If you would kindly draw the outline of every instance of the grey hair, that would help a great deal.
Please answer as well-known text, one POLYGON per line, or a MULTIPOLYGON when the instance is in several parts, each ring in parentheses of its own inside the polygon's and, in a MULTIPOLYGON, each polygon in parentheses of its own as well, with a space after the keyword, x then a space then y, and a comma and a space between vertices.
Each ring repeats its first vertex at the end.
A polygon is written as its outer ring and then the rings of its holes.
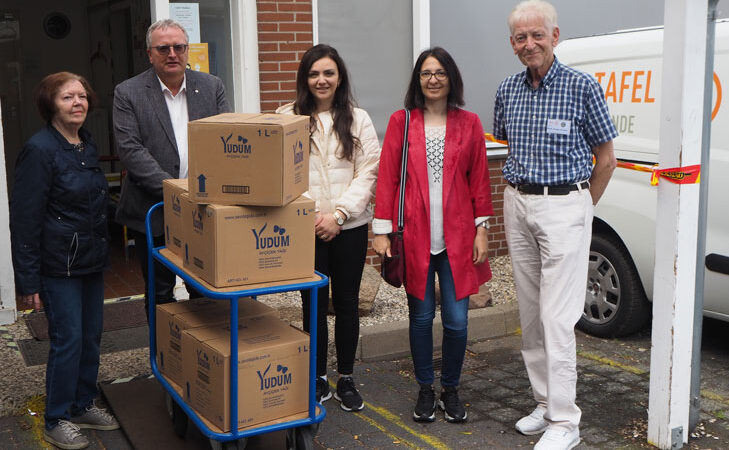
POLYGON ((550 33, 558 26, 557 21, 557 12, 553 5, 546 1, 542 0, 524 0, 515 6, 508 17, 507 22, 511 34, 513 34, 515 24, 520 21, 532 18, 541 18, 544 22, 544 24, 550 33))
POLYGON ((188 34, 183 25, 176 21, 168 18, 159 20, 149 26, 146 35, 146 43, 147 49, 151 49, 151 34, 156 30, 160 29, 164 30, 170 27, 175 27, 181 30, 184 34, 186 43, 189 43, 189 38, 188 34))

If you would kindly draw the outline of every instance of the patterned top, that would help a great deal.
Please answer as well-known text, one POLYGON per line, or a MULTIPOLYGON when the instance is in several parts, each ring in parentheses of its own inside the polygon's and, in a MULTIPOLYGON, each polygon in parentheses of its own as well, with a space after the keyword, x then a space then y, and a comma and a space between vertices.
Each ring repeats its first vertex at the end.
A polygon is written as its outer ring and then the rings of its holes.
POLYGON ((509 154, 503 170, 505 180, 517 184, 558 185, 576 183, 590 178, 592 171, 592 148, 615 138, 618 134, 609 114, 602 88, 592 76, 561 64, 556 57, 553 64, 536 89, 532 88, 529 70, 507 77, 497 89, 494 111, 494 137, 509 141, 509 154))
POLYGON ((430 214, 430 230, 431 254, 438 254, 445 250, 445 244, 443 224, 443 188, 442 181, 446 125, 433 127, 429 126, 425 126, 425 141, 428 175, 430 214))

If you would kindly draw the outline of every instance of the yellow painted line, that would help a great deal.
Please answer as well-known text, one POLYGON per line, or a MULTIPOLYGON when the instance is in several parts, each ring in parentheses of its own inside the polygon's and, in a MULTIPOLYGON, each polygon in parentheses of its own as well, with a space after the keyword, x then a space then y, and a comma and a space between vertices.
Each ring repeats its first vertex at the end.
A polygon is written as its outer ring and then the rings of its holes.
MULTIPOLYGON (((387 421, 396 426, 402 429, 413 436, 425 442, 433 448, 440 450, 450 450, 450 447, 435 437, 425 433, 421 433, 406 425, 399 416, 391 412, 385 408, 379 407, 367 402, 364 402, 365 407, 379 415, 387 421)), ((411 448, 423 448, 416 444, 408 441, 397 436, 388 431, 386 427, 374 419, 359 412, 356 416, 378 429, 391 438, 411 448)), ((330 386, 336 390, 336 385, 333 380, 329 380, 330 386)))
POLYGON ((639 368, 632 366, 620 363, 614 360, 604 357, 588 352, 581 351, 576 354, 582 357, 588 359, 599 362, 606 365, 619 368, 628 372, 638 375, 644 375, 648 373, 648 372, 639 368))
POLYGON ((719 402, 724 404, 729 405, 729 400, 714 392, 706 390, 700 390, 700 392, 701 396, 707 399, 719 402))
MULTIPOLYGON (((633 366, 623 364, 613 360, 588 352, 577 352, 577 355, 582 357, 608 365, 639 375, 643 375, 648 374, 648 372, 633 366)), ((729 399, 724 397, 721 395, 711 391, 702 389, 700 392, 701 397, 727 405, 729 405, 729 399)))
POLYGON ((34 439, 38 442, 39 448, 46 449, 50 448, 43 436, 45 426, 43 417, 45 406, 45 395, 37 395, 30 398, 26 404, 25 409, 26 409, 25 414, 27 414, 31 425, 30 431, 34 439), (34 415, 29 415, 30 410, 36 414, 34 415))
POLYGON ((370 425, 379 430, 384 434, 392 439, 394 443, 402 444, 410 448, 416 449, 420 448, 414 443, 410 442, 395 435, 389 432, 385 427, 375 420, 365 415, 360 413, 355 416, 366 422, 370 425))
POLYGON ((365 402, 365 405, 370 409, 388 421, 401 428, 407 432, 429 444, 433 448, 441 450, 448 450, 449 448, 447 445, 435 437, 425 433, 421 433, 406 425, 399 416, 391 412, 384 408, 375 406, 365 402))

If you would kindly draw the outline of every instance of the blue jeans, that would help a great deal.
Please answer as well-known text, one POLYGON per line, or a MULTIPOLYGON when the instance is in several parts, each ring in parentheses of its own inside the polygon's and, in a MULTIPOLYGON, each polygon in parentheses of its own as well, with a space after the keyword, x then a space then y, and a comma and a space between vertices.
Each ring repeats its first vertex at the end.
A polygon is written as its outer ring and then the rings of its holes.
POLYGON ((42 286, 40 294, 44 306, 49 328, 50 346, 46 376, 46 395, 45 424, 47 429, 53 429, 61 419, 65 420, 81 414, 86 407, 90 406, 98 394, 97 380, 101 334, 103 330, 103 272, 68 278, 42 277, 42 286))
POLYGON ((447 253, 444 251, 436 255, 431 254, 426 284, 425 297, 422 301, 408 294, 409 316, 409 334, 411 351, 417 383, 432 385, 434 381, 433 356, 433 336, 432 329, 435 312, 435 273, 438 273, 441 297, 441 316, 443 328, 441 386, 458 386, 465 354, 467 339, 468 310, 469 298, 455 299, 455 287, 447 253))

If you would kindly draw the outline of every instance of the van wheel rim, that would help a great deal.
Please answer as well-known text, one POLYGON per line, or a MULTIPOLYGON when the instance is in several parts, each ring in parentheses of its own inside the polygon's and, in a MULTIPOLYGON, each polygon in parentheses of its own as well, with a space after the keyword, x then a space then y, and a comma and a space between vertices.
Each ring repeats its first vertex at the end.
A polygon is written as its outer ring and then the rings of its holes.
POLYGON ((584 311, 584 317, 590 322, 594 324, 604 324, 612 320, 617 312, 620 305, 620 280, 614 267, 609 260, 599 253, 590 251, 586 296, 584 311))

